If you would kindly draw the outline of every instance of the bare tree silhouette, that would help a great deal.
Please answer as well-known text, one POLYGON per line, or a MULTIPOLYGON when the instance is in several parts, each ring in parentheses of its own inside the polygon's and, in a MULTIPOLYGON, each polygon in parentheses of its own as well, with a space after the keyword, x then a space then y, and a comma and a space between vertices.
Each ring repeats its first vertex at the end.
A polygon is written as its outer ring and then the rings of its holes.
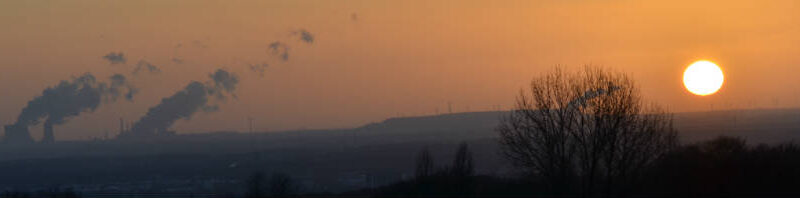
POLYGON ((434 168, 434 163, 431 155, 430 152, 427 147, 421 150, 418 154, 416 164, 416 178, 418 179, 428 177, 433 175, 435 171, 434 168))
POLYGON ((469 150, 468 145, 463 141, 459 146, 456 152, 453 163, 447 172, 445 173, 444 182, 445 191, 447 196, 460 197, 467 197, 472 196, 475 192, 473 188, 475 187, 473 181, 474 167, 472 158, 472 154, 469 150))
POLYGON ((265 197, 266 195, 264 188, 265 186, 265 178, 263 173, 261 172, 255 172, 248 178, 246 182, 247 188, 246 194, 245 196, 249 198, 256 198, 265 197))
POLYGON ((471 152, 470 152, 466 143, 462 142, 459 146, 455 156, 453 164, 450 170, 452 176, 464 178, 465 177, 469 177, 473 175, 474 171, 472 156, 471 152))
POLYGON ((515 165, 534 175, 541 176, 557 196, 567 192, 579 192, 585 197, 596 195, 601 190, 608 196, 624 194, 639 179, 644 168, 677 145, 676 133, 672 125, 672 115, 655 105, 644 105, 633 81, 624 74, 607 71, 601 68, 588 66, 576 73, 568 73, 558 67, 552 72, 533 79, 527 92, 521 90, 515 109, 503 119, 498 129, 502 151, 505 157, 515 165))

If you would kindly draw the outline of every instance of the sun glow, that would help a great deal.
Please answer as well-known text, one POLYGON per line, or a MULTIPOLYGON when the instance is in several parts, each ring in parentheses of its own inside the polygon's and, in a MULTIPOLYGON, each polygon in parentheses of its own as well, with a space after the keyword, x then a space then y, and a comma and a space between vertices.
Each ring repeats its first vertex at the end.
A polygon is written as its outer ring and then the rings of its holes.
POLYGON ((685 70, 683 78, 684 84, 688 91, 694 94, 702 96, 710 95, 716 93, 721 87, 724 80, 724 76, 719 66, 710 61, 702 60, 693 63, 685 70))

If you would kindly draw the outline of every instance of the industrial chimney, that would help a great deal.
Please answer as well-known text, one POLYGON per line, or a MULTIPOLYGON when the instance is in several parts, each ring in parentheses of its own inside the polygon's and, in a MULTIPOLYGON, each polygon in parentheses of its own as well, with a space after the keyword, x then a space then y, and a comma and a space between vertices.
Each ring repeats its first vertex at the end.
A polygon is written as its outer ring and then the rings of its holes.
POLYGON ((53 127, 52 123, 48 122, 45 122, 43 127, 44 127, 43 137, 41 141, 43 143, 53 143, 55 138, 54 137, 53 131, 53 127))
POLYGON ((5 131, 5 135, 3 141, 5 143, 32 143, 33 141, 28 131, 27 126, 13 125, 7 125, 4 127, 5 131))

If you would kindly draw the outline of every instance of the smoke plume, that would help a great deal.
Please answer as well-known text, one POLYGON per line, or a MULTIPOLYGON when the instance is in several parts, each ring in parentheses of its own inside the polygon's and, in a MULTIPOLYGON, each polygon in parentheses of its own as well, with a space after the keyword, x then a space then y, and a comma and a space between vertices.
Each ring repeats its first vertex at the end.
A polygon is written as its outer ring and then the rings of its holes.
POLYGON ((304 29, 300 29, 298 30, 293 32, 292 34, 295 35, 299 35, 301 40, 309 44, 314 42, 314 37, 311 33, 304 29))
POLYGON ((284 61, 288 61, 289 57, 289 49, 288 45, 278 41, 277 41, 270 43, 268 47, 269 47, 271 53, 278 56, 284 61))
POLYGON ((133 100, 133 96, 139 91, 133 85, 129 83, 124 75, 120 74, 116 74, 110 77, 111 83, 107 90, 108 94, 107 94, 111 101, 116 101, 119 96, 124 96, 126 100, 131 101, 133 100))
POLYGON ((173 63, 180 64, 184 63, 184 60, 176 57, 173 57, 171 60, 173 63))
POLYGON ((260 77, 264 77, 264 74, 266 69, 269 65, 267 63, 264 63, 260 64, 253 64, 249 65, 249 69, 252 71, 257 73, 260 77))
POLYGON ((191 82, 183 89, 169 97, 162 99, 161 103, 149 109, 145 116, 135 123, 128 134, 122 134, 122 136, 147 136, 167 133, 167 129, 173 125, 178 119, 189 119, 196 113, 200 111, 208 112, 217 111, 219 107, 214 104, 210 104, 210 97, 215 97, 218 99, 225 99, 227 94, 235 97, 234 93, 239 77, 222 69, 218 69, 217 71, 209 75, 210 80, 204 83, 196 81, 191 82))
POLYGON ((115 64, 126 63, 127 60, 122 52, 114 53, 116 52, 111 52, 101 58, 108 60, 111 64, 115 64))
POLYGON ((53 126, 65 123, 69 118, 77 116, 84 112, 92 112, 98 108, 103 102, 111 102, 116 101, 119 97, 124 95, 127 99, 131 100, 136 91, 127 81, 124 75, 117 74, 110 77, 110 84, 103 82, 98 82, 92 74, 87 73, 68 81, 66 79, 55 86, 45 89, 40 96, 33 98, 22 110, 14 124, 5 126, 6 131, 5 142, 28 142, 32 141, 28 132, 28 127, 37 124, 43 119, 45 131, 43 142, 55 141, 51 130, 53 126))
POLYGON ((133 71, 134 76, 135 75, 139 75, 137 74, 143 71, 146 71, 150 73, 160 73, 161 71, 158 67, 146 61, 142 60, 140 60, 137 64, 133 71))
POLYGON ((602 95, 611 94, 611 92, 618 91, 616 90, 622 89, 621 88, 617 86, 613 86, 608 90, 603 89, 589 90, 584 92, 584 94, 574 99, 567 104, 567 107, 575 109, 575 108, 582 107, 586 106, 587 101, 600 96, 602 95))

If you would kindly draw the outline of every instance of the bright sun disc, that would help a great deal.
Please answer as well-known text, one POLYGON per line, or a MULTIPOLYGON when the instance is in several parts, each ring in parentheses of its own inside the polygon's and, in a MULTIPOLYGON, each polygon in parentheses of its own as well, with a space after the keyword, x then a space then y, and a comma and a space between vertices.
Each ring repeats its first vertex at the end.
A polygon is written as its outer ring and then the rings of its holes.
POLYGON ((712 62, 703 60, 692 63, 685 71, 683 78, 684 84, 688 91, 694 94, 703 96, 712 94, 718 91, 723 84, 724 78, 722 71, 719 66, 712 62))

